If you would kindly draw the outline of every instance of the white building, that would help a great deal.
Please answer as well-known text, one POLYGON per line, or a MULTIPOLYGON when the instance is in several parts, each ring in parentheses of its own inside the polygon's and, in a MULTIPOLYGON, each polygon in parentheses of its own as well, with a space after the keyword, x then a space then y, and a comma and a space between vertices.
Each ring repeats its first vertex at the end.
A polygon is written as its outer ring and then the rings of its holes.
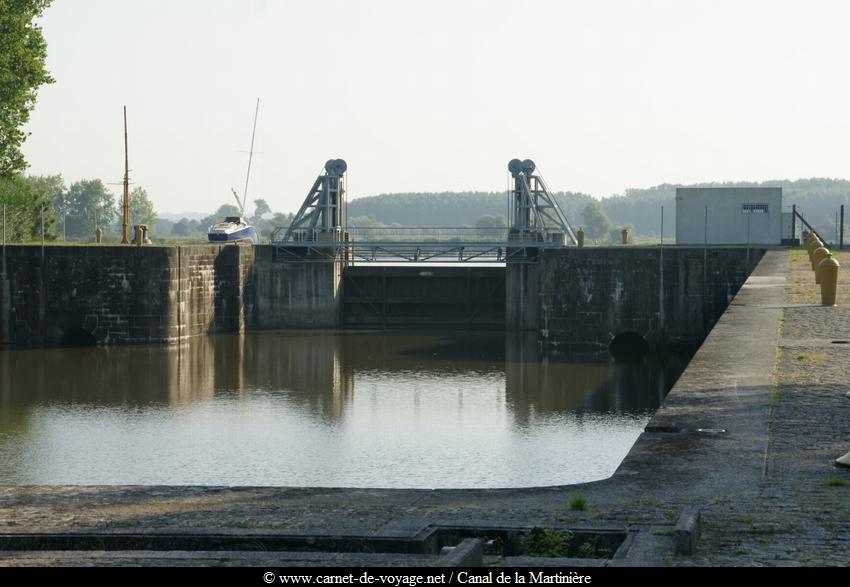
POLYGON ((741 187, 737 188, 676 188, 676 243, 682 245, 701 245, 705 243, 711 245, 781 245, 783 238, 791 238, 791 213, 782 213, 782 188, 741 187))

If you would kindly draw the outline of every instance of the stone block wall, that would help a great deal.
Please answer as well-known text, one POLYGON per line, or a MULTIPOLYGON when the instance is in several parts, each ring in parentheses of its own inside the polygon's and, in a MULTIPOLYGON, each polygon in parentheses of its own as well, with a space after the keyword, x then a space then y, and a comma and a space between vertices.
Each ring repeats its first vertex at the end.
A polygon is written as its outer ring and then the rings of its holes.
POLYGON ((508 266, 508 309, 517 308, 508 314, 508 329, 536 331, 546 347, 584 347, 605 346, 619 333, 636 332, 655 345, 698 345, 711 329, 764 253, 763 249, 729 248, 699 248, 665 247, 662 255, 660 248, 611 248, 541 250, 537 265, 508 266), (529 312, 525 316, 519 309, 519 295, 525 296, 529 312), (536 291, 536 299, 527 298, 536 291))

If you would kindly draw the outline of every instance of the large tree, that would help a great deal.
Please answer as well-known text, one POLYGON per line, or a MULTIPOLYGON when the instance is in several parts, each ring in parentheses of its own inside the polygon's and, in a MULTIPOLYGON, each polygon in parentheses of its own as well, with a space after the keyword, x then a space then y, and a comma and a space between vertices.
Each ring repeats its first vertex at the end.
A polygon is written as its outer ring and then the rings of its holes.
POLYGON ((65 217, 67 223, 66 232, 68 238, 93 238, 96 226, 106 230, 115 220, 118 214, 113 194, 108 191, 100 179, 93 180, 81 180, 71 185, 66 194, 67 215, 65 217))
POLYGON ((224 221, 226 217, 237 217, 241 216, 241 212, 235 205, 229 204, 223 204, 218 208, 216 212, 211 215, 204 218, 200 221, 203 226, 208 227, 224 221))
POLYGON ((43 185, 19 175, 11 175, 6 177, 0 176, 0 229, 5 237, 5 242, 24 242, 40 240, 44 230, 44 238, 52 241, 55 237, 55 216, 50 195, 43 185))
POLYGON ((25 169, 27 165, 20 149, 26 137, 23 127, 28 121, 30 112, 35 104, 38 88, 53 81, 45 67, 46 45, 41 29, 34 22, 50 4, 50 0, 0 0, 0 177, 8 177, 25 169))
POLYGON ((263 198, 254 200, 255 207, 255 211, 251 221, 255 224, 258 223, 262 220, 264 215, 272 213, 272 211, 268 203, 263 198))
POLYGON ((141 187, 135 187, 129 195, 129 207, 131 230, 133 225, 140 224, 147 224, 153 232, 157 221, 157 215, 153 205, 145 189, 141 187))
POLYGON ((584 223, 583 228, 589 238, 594 239, 598 239, 608 235, 612 228, 612 224, 600 202, 593 199, 587 204, 582 212, 584 223))

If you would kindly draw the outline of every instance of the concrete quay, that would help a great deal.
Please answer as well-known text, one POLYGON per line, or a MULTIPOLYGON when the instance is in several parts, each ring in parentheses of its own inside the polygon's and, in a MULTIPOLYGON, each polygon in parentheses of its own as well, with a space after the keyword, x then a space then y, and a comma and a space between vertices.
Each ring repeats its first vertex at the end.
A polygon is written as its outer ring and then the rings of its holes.
MULTIPOLYGON (((0 565, 441 565, 440 547, 474 535, 486 541, 483 565, 631 566, 850 565, 850 469, 835 468, 833 460, 850 449, 849 346, 835 341, 850 340, 850 273, 844 270, 838 307, 816 306, 814 280, 803 252, 769 250, 725 312, 612 478, 582 485, 506 490, 402 490, 246 487, 150 487, 0 486, 0 565), (625 538, 603 556, 590 550, 558 554, 515 544, 534 527, 548 537, 564 531, 590 536, 585 545, 614 534, 625 538)), ((847 267, 850 254, 838 258, 847 267)))

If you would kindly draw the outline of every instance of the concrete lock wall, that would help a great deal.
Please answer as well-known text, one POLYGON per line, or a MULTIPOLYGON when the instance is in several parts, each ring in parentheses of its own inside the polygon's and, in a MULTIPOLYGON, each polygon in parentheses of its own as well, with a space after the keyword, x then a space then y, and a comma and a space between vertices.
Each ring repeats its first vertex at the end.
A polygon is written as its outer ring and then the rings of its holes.
POLYGON ((273 261, 271 246, 201 245, 181 247, 134 247, 6 246, 0 264, 0 346, 52 346, 61 344, 71 330, 87 332, 100 344, 170 342, 214 332, 240 332, 250 328, 338 326, 339 308, 339 270, 330 264, 302 264, 282 265, 273 261))
POLYGON ((257 246, 253 265, 255 305, 250 313, 249 327, 258 329, 289 328, 338 328, 341 323, 341 264, 318 262, 283 262, 275 260, 275 249, 270 246, 257 246))
POLYGON ((662 266, 659 248, 601 248, 541 250, 538 263, 511 264, 505 269, 488 268, 414 269, 355 268, 351 275, 360 279, 343 295, 341 264, 277 261, 272 246, 202 245, 185 247, 129 247, 7 246, 0 265, 0 346, 58 346, 72 330, 103 344, 171 342, 209 333, 282 328, 337 328, 343 325, 343 304, 346 297, 348 326, 365 326, 365 322, 414 327, 421 312, 430 316, 424 323, 498 328, 500 307, 504 313, 506 330, 535 333, 548 346, 606 345, 618 334, 633 331, 651 342, 696 344, 702 341, 763 253, 757 249, 665 248, 662 266), (373 317, 363 308, 386 308, 373 317), (504 296, 495 290, 503 282, 504 296))
POLYGON ((507 269, 507 329, 536 331, 546 347, 589 347, 607 345, 619 334, 633 331, 655 345, 680 344, 688 346, 699 344, 711 329, 763 254, 764 249, 664 248, 662 264, 660 249, 619 249, 585 248, 541 251, 539 264, 531 265, 509 265, 507 269), (522 313, 522 306, 531 308, 532 312, 522 313), (537 298, 528 298, 537 289, 537 298))

